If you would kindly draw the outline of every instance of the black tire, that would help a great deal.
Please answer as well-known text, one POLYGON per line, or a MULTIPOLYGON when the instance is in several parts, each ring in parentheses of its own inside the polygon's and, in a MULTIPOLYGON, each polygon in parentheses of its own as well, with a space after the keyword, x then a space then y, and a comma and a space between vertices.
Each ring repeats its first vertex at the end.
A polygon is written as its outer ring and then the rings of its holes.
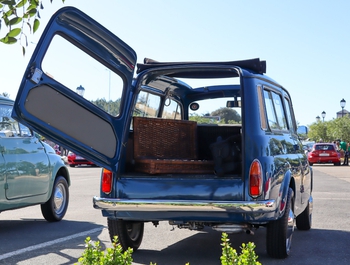
POLYGON ((68 184, 66 180, 63 176, 58 176, 55 180, 53 187, 51 196, 49 200, 45 203, 41 205, 41 211, 43 216, 47 221, 52 222, 56 222, 62 220, 67 210, 69 201, 69 191, 68 184))
POLYGON ((294 214, 293 209, 294 211, 294 194, 293 189, 289 188, 285 210, 283 216, 279 219, 275 221, 270 222, 267 226, 266 243, 267 251, 268 255, 272 257, 272 258, 283 259, 289 255, 291 246, 292 239, 292 235, 294 231, 295 221, 294 214))
POLYGON ((111 241, 113 241, 114 236, 118 236, 118 240, 124 251, 128 249, 129 247, 136 251, 139 247, 141 243, 143 238, 144 228, 144 223, 142 222, 128 221, 112 219, 108 218, 107 220, 108 224, 109 233, 111 241))
POLYGON ((340 166, 342 164, 339 162, 335 163, 334 162, 334 166, 340 166))
POLYGON ((73 164, 69 164, 70 167, 75 167, 75 165, 73 164))
POLYGON ((296 226, 298 230, 310 230, 312 225, 312 213, 310 213, 310 206, 309 201, 307 206, 301 214, 296 217, 296 226))

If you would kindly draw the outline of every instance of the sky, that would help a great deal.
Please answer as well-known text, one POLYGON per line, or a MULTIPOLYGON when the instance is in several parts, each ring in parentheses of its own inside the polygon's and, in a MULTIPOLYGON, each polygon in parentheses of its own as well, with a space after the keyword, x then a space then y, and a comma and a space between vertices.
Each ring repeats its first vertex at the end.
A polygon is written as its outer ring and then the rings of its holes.
MULTIPOLYGON (((154 0, 109 0, 105 1, 81 0, 66 0, 64 4, 59 0, 54 0, 52 4, 47 0, 43 0, 44 9, 40 11, 40 28, 35 34, 28 35, 29 44, 23 57, 20 44, 7 45, 0 43, 0 93, 6 92, 14 99, 28 62, 42 32, 53 13, 64 6, 73 6, 81 10, 106 27, 135 50, 140 64, 145 57, 161 61, 229 61, 259 58, 267 62, 267 75, 285 87, 291 95, 296 119, 299 125, 309 125, 315 122, 316 115, 321 117, 322 110, 326 112, 325 122, 336 118, 336 112, 341 111, 340 102, 343 98, 347 101, 345 109, 350 110, 350 94, 347 80, 350 58, 350 0, 307 0, 282 1, 278 0, 218 0, 214 1, 204 0, 178 0, 174 1, 154 0)), ((7 30, 3 24, 0 33, 0 37, 4 36, 7 30)), ((108 88, 101 95, 108 99, 108 88)))

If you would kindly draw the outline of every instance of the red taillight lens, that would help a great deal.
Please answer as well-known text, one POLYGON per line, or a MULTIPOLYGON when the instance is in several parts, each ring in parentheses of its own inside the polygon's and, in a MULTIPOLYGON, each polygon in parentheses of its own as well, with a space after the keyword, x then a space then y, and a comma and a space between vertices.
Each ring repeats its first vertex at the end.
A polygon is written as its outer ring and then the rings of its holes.
POLYGON ((259 161, 255 159, 252 163, 250 167, 249 176, 249 192, 252 197, 257 197, 261 195, 262 191, 262 184, 263 180, 262 171, 262 167, 259 161))
POLYGON ((102 176, 101 184, 101 188, 102 192, 107 193, 107 194, 111 192, 112 188, 113 173, 110 171, 106 169, 103 169, 102 176))

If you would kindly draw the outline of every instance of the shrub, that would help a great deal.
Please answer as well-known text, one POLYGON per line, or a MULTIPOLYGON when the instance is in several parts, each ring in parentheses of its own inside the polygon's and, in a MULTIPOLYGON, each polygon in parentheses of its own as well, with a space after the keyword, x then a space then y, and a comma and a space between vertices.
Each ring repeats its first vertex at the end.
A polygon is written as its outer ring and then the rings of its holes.
POLYGON ((130 248, 124 252, 122 248, 118 242, 118 238, 115 236, 112 243, 113 248, 107 248, 105 252, 101 250, 100 242, 98 241, 95 242, 91 241, 90 237, 87 237, 85 241, 85 246, 86 248, 82 255, 78 260, 76 264, 83 265, 131 265, 133 260, 132 257, 133 250, 130 248))
POLYGON ((257 261, 258 256, 256 255, 254 250, 256 246, 255 245, 254 243, 250 242, 247 244, 242 244, 241 250, 241 254, 239 255, 238 255, 236 250, 232 248, 230 243, 229 242, 228 236, 226 233, 222 233, 222 244, 221 242, 222 250, 222 256, 220 257, 221 263, 221 265, 261 265, 261 263, 257 261))
MULTIPOLYGON (((123 252, 122 248, 118 242, 118 238, 115 236, 112 243, 113 248, 107 248, 105 252, 101 250, 100 241, 92 242, 89 236, 85 241, 85 246, 86 248, 82 255, 78 260, 78 263, 75 263, 75 265, 131 265, 133 260, 132 257, 133 250, 130 247, 127 251, 123 252)), ((226 233, 222 233, 222 242, 221 244, 222 248, 221 265, 261 265, 261 263, 257 261, 258 256, 256 255, 254 250, 256 246, 254 243, 250 242, 247 244, 242 244, 241 250, 241 254, 238 255, 236 250, 232 248, 226 233)), ((151 263, 149 265, 155 265, 157 264, 151 263)), ((189 265, 189 263, 185 264, 189 265)))

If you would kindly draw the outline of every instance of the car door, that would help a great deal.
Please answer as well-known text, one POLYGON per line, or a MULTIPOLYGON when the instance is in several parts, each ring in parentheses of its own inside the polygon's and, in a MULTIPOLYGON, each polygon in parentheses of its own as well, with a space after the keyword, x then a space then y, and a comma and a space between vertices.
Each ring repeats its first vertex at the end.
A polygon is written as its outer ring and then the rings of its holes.
MULTIPOLYGON (((51 172, 49 160, 44 148, 40 141, 31 133, 22 133, 12 137, 0 137, 1 146, 3 146, 3 156, 5 160, 6 168, 6 182, 5 189, 6 199, 8 200, 24 198, 45 194, 49 192, 51 172)), ((28 128, 26 131, 30 132, 28 128)), ((23 126, 22 129, 26 129, 23 126)))
POLYGON ((13 117, 38 133, 93 162, 110 170, 116 170, 123 139, 123 135, 129 129, 128 118, 132 102, 132 84, 136 59, 136 54, 130 47, 104 27, 74 7, 64 7, 54 14, 46 27, 27 67, 18 92, 13 113, 13 117), (106 103, 110 104, 112 100, 100 102, 99 96, 106 90, 106 81, 109 81, 109 91, 110 95, 116 91, 120 94, 111 107, 118 105, 117 109, 114 114, 108 104, 108 110, 101 105, 106 103), (93 90, 96 101, 89 98, 81 92, 87 93, 93 90), (118 78, 115 85, 112 83, 114 76, 118 78), (92 65, 92 69, 86 69, 92 65))

